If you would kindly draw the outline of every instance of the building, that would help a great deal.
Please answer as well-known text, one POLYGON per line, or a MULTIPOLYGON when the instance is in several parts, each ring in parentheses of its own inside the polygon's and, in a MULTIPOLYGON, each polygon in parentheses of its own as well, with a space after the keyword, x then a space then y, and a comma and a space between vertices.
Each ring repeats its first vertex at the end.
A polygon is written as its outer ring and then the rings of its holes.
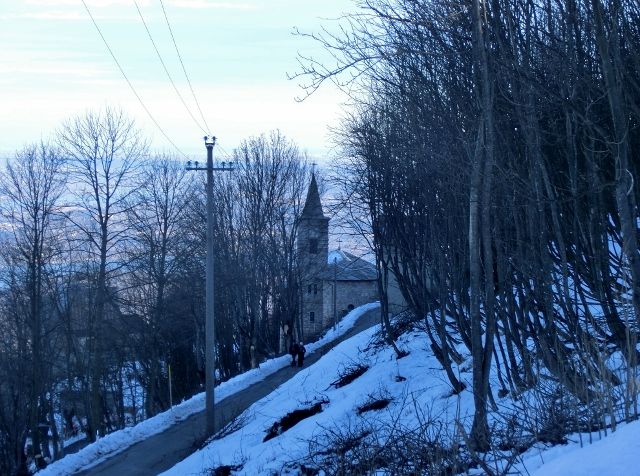
POLYGON ((307 342, 314 339, 348 312, 358 306, 379 300, 376 268, 374 264, 341 250, 329 251, 329 218, 324 215, 315 176, 312 176, 303 210, 299 218, 297 242, 297 252, 301 275, 301 310, 300 321, 303 340, 307 342))

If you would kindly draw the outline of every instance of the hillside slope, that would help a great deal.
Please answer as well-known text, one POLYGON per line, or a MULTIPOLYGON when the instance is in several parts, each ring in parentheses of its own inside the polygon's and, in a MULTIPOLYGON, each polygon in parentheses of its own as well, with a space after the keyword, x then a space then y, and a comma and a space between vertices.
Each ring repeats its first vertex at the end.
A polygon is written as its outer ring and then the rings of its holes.
MULTIPOLYGON (((153 475, 170 467, 192 451, 204 440, 204 417, 205 395, 201 393, 167 411, 142 422, 135 426, 114 432, 85 447, 77 453, 69 455, 57 461, 38 473, 41 476, 60 476, 72 474, 102 474, 153 475)), ((261 363, 259 367, 232 378, 216 387, 216 423, 226 421, 275 388, 298 370, 289 366, 290 357, 285 355, 261 363)), ((335 329, 329 329, 321 339, 307 345, 308 359, 311 363, 335 343, 373 325, 379 320, 378 303, 370 303, 354 310, 342 319, 335 329)))
MULTIPOLYGON (((427 349, 423 332, 415 329, 401 335, 399 345, 410 354, 398 360, 391 349, 381 343, 376 326, 338 345, 314 365, 304 370, 244 412, 225 435, 162 474, 174 476, 210 474, 267 475, 288 474, 354 474, 376 469, 384 471, 376 474, 405 474, 414 471, 437 475, 442 470, 478 475, 508 469, 508 474, 567 475, 629 475, 640 474, 635 455, 639 446, 640 426, 636 423, 618 427, 618 431, 599 443, 580 448, 578 435, 569 436, 569 445, 553 446, 538 442, 522 454, 507 448, 504 452, 483 456, 469 454, 464 446, 465 430, 470 427, 474 401, 469 390, 453 396, 445 375, 431 351, 427 349)), ((501 413, 492 415, 493 429, 506 434, 505 414, 519 418, 520 403, 506 396, 497 401, 501 413)), ((469 389, 471 377, 466 360, 456 370, 469 389)), ((589 435, 583 435, 583 442, 589 441, 589 435)), ((600 438, 593 433, 592 440, 600 438)))

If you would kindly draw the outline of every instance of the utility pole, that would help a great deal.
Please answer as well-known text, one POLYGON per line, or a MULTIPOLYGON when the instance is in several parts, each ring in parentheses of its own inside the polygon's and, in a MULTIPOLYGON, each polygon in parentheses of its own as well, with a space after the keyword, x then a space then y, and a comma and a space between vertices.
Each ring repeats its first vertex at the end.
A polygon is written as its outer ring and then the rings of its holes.
MULTIPOLYGON (((334 260, 333 289, 333 329, 335 329, 337 325, 337 256, 334 255, 334 260)), ((341 239, 338 239, 338 249, 336 253, 341 252, 341 239)))
POLYGON ((213 171, 233 171, 233 162, 222 162, 220 167, 213 167, 213 150, 216 140, 215 136, 205 136, 204 140, 207 151, 207 162, 205 167, 201 167, 197 161, 193 164, 188 160, 186 170, 203 170, 207 172, 206 189, 206 215, 207 227, 206 236, 207 240, 206 263, 206 293, 205 354, 206 429, 207 435, 212 436, 215 431, 215 395, 216 351, 214 297, 214 252, 213 177, 213 171))
POLYGON ((337 324, 337 307, 336 303, 337 299, 337 257, 334 256, 333 265, 334 263, 333 269, 334 273, 333 274, 333 329, 335 329, 337 324))

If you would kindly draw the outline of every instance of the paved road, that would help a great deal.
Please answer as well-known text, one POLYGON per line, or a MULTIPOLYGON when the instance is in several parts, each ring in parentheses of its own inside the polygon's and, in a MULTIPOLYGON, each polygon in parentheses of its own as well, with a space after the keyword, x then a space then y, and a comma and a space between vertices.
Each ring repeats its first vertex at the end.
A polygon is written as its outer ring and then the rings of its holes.
MULTIPOLYGON (((172 467, 199 448, 205 440, 205 412, 202 411, 176 424, 163 432, 133 445, 123 452, 90 469, 76 473, 76 475, 123 476, 154 476, 172 467)), ((215 409, 216 430, 225 425, 255 402, 267 395, 293 376, 300 369, 289 367, 285 367, 250 387, 226 398, 217 403, 215 409)), ((379 307, 367 312, 360 317, 353 329, 336 341, 326 345, 305 357, 305 366, 311 365, 338 343, 374 325, 379 322, 379 307)))

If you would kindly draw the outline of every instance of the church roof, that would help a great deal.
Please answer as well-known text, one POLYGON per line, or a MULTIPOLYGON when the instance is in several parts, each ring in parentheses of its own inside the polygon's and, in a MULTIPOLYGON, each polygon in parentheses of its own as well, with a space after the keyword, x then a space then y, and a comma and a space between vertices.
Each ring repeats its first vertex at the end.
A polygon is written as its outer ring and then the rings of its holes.
POLYGON ((377 279, 377 274, 375 265, 350 253, 340 250, 332 250, 328 256, 328 265, 326 270, 323 274, 322 278, 326 280, 349 281, 372 281, 377 279))
POLYGON ((326 218, 323 213, 320 197, 316 180, 315 175, 316 174, 312 174, 311 181, 309 186, 307 195, 305 203, 303 210, 301 214, 301 218, 326 218))

